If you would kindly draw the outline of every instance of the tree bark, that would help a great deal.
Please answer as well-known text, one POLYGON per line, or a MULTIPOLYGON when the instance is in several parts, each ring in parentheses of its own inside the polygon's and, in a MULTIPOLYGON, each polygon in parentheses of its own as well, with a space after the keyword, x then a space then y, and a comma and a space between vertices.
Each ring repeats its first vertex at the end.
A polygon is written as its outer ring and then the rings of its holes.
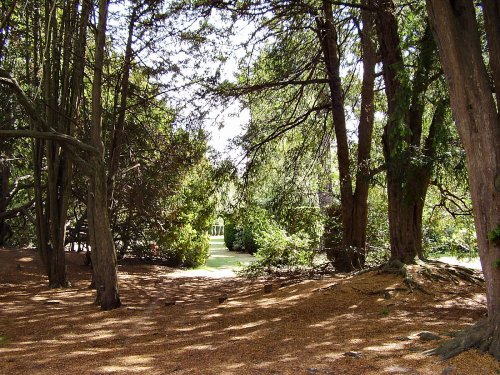
MULTIPOLYGON (((318 34, 326 67, 331 99, 332 118, 337 142, 337 155, 338 161, 341 198, 341 206, 342 238, 340 245, 330 244, 327 248, 327 253, 338 271, 347 272, 364 266, 366 248, 366 232, 368 208, 367 202, 369 183, 369 164, 374 111, 373 105, 376 55, 374 46, 371 37, 373 26, 373 17, 367 12, 362 13, 363 26, 362 40, 364 72, 362 88, 361 115, 358 130, 359 143, 358 149, 356 183, 354 192, 344 108, 344 103, 340 73, 340 54, 337 44, 338 43, 331 4, 327 1, 323 1, 323 20, 318 20, 318 34)), ((336 210, 328 210, 334 214, 336 210)))
MULTIPOLYGON (((498 235, 500 227, 500 122, 486 66, 482 55, 480 34, 475 14, 474 3, 470 0, 427 0, 427 9, 449 90, 451 105, 457 128, 465 150, 479 251, 486 284, 488 315, 487 321, 482 323, 481 335, 475 340, 462 341, 462 350, 471 347, 478 347, 500 359, 500 239, 498 235)), ((484 12, 486 23, 486 29, 490 55, 497 53, 489 62, 494 77, 499 77, 500 72, 498 61, 498 25, 500 25, 500 15, 497 2, 484 0, 484 12)), ((499 93, 498 80, 494 78, 495 92, 499 93)), ((458 354, 459 351, 445 351, 441 353, 446 356, 451 353, 458 354)))
POLYGON ((500 102, 500 90, 499 92, 500 84, 500 23, 498 22, 500 18, 500 5, 498 1, 494 0, 483 0, 483 11, 485 23, 489 55, 489 64, 491 68, 494 86, 496 89, 497 109, 500 102))
POLYGON ((423 257, 422 242, 422 220, 425 197, 430 179, 432 163, 425 163, 420 166, 415 166, 412 159, 422 156, 421 143, 424 106, 424 95, 428 85, 434 47, 429 29, 427 29, 421 41, 416 73, 413 79, 413 87, 409 87, 402 76, 405 74, 403 57, 401 49, 394 4, 392 0, 377 0, 377 28, 388 107, 388 118, 383 135, 384 156, 387 168, 388 213, 391 250, 391 260, 395 260, 408 264, 414 263, 417 257, 423 257))
MULTIPOLYGON (((361 39, 363 70, 363 75, 361 91, 361 99, 360 118, 358 128, 358 147, 356 180, 354 194, 352 222, 349 224, 352 228, 352 233, 351 246, 358 250, 356 263, 362 265, 365 263, 368 216, 368 195, 369 191, 371 148, 374 117, 374 99, 375 67, 377 62, 376 47, 373 40, 374 32, 374 17, 373 12, 366 10, 361 10, 361 17, 363 28, 360 35, 361 39)), ((367 1, 363 0, 362 4, 367 6, 367 1)))
MULTIPOLYGON (((0 158, 0 214, 6 213, 8 206, 10 192, 10 188, 9 186, 11 173, 9 160, 6 159, 10 158, 12 152, 12 148, 9 140, 0 140, 0 147, 1 151, 0 158)), ((11 127, 13 120, 12 105, 10 95, 1 95, 4 103, 6 103, 2 112, 4 111, 1 123, 5 123, 7 128, 11 127)), ((0 246, 4 246, 8 231, 8 227, 4 217, 0 217, 0 246)))
POLYGON ((95 286, 97 291, 96 302, 104 311, 116 308, 121 305, 119 295, 117 273, 117 259, 109 221, 107 195, 105 163, 104 158, 104 147, 102 136, 102 73, 104 59, 105 37, 108 8, 108 0, 99 0, 99 16, 96 34, 96 46, 94 68, 94 76, 92 86, 92 111, 91 144, 99 151, 97 155, 93 155, 91 160, 94 170, 90 179, 88 193, 88 214, 89 234, 95 286))
MULTIPOLYGON (((81 41, 78 36, 82 34, 82 27, 86 29, 89 13, 89 8, 88 4, 83 4, 80 19, 80 28, 77 27, 77 5, 75 0, 65 3, 60 19, 56 15, 58 10, 56 4, 50 0, 45 2, 46 53, 43 64, 43 94, 45 106, 43 112, 48 123, 59 133, 73 138, 75 127, 75 122, 82 93, 83 79, 83 65, 85 49, 85 41, 81 41)), ((72 158, 59 142, 52 140, 47 140, 44 147, 46 153, 47 169, 47 191, 45 200, 39 196, 37 200, 39 205, 45 205, 41 210, 40 220, 48 221, 48 228, 49 232, 46 236, 50 243, 41 247, 42 260, 46 263, 50 287, 56 287, 67 286, 65 258, 65 243, 67 215, 73 170, 72 158)), ((35 164, 40 164, 41 160, 35 160, 35 164)))

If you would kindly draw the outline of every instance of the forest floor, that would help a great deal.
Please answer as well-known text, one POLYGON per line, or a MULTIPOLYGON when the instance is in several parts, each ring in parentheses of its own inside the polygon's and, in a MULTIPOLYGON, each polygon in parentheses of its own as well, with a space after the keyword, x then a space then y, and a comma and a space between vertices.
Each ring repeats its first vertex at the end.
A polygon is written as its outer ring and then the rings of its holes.
POLYGON ((408 292, 401 277, 374 271, 355 275, 341 275, 310 279, 295 278, 250 280, 232 277, 181 276, 178 271, 165 267, 129 261, 119 264, 120 291, 123 307, 103 313, 93 304, 94 292, 88 289, 90 269, 83 265, 83 254, 67 253, 68 274, 73 287, 60 290, 49 290, 36 253, 32 250, 0 248, 0 374, 326 374, 500 374, 500 364, 491 357, 472 350, 447 361, 423 353, 435 347, 455 332, 484 317, 486 311, 483 285, 458 281, 429 282, 422 278, 423 291, 408 292), (271 293, 264 293, 264 284, 273 284, 271 293), (436 340, 430 335, 418 336, 426 330, 440 337, 436 340))

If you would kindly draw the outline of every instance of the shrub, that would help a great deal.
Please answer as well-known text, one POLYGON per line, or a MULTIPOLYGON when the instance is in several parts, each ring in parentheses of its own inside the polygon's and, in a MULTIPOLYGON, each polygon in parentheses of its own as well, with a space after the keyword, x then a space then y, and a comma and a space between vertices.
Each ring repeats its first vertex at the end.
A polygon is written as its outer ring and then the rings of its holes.
POLYGON ((175 227, 173 231, 161 237, 158 243, 158 256, 173 266, 178 266, 182 265, 188 267, 196 267, 205 264, 209 254, 209 237, 207 233, 199 234, 189 223, 183 226, 175 227))
POLYGON ((253 206, 255 207, 245 207, 229 215, 225 218, 224 237, 226 247, 231 251, 243 251, 252 254, 256 253, 258 249, 258 243, 256 240, 259 232, 268 228, 272 220, 266 210, 262 208, 253 206))
POLYGON ((234 244, 236 240, 236 236, 238 231, 235 223, 231 222, 227 219, 224 226, 224 241, 225 245, 229 250, 230 251, 234 251, 234 244))
POLYGON ((266 230, 258 231, 256 238, 258 249, 256 256, 257 260, 240 271, 241 274, 248 277, 256 277, 266 272, 270 272, 274 269, 286 268, 290 269, 300 267, 305 267, 312 266, 314 255, 314 251, 311 245, 311 241, 309 237, 305 232, 301 232, 290 235, 276 224, 271 222, 266 230))
POLYGON ((311 242, 311 247, 318 247, 320 242, 321 235, 323 234, 323 230, 325 219, 319 208, 320 207, 300 206, 298 207, 293 207, 287 210, 284 224, 286 229, 289 234, 296 234, 302 232, 306 232, 311 242))
POLYGON ((256 253, 258 249, 257 243, 255 239, 256 234, 255 231, 257 230, 250 225, 247 224, 242 227, 236 229, 235 240, 233 246, 236 251, 243 251, 252 254, 256 253))
POLYGON ((285 267, 308 266, 312 265, 314 252, 311 248, 311 241, 309 237, 305 232, 300 232, 289 236, 286 231, 276 226, 274 226, 266 231, 260 232, 257 238, 259 249, 256 254, 258 260, 264 267, 285 267))

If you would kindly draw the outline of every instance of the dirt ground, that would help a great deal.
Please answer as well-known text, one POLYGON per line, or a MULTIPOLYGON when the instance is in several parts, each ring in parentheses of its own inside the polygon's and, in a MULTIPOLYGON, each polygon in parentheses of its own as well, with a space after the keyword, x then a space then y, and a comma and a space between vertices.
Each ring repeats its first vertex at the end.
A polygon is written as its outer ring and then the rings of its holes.
POLYGON ((423 353, 439 344, 455 331, 468 326, 486 314, 483 286, 459 282, 428 282, 423 286, 429 294, 419 291, 407 292, 399 276, 371 272, 352 277, 343 276, 327 277, 315 280, 246 280, 235 278, 171 277, 175 272, 169 268, 129 262, 118 267, 123 308, 103 313, 92 303, 94 292, 88 289, 90 270, 83 265, 82 254, 68 254, 68 274, 73 286, 63 290, 48 290, 36 253, 32 250, 0 249, 0 374, 324 374, 500 374, 500 365, 492 357, 471 351, 447 361, 423 353), (442 337, 437 341, 424 341, 417 334, 427 330, 442 337), (273 283, 273 292, 264 293, 265 283, 273 283))

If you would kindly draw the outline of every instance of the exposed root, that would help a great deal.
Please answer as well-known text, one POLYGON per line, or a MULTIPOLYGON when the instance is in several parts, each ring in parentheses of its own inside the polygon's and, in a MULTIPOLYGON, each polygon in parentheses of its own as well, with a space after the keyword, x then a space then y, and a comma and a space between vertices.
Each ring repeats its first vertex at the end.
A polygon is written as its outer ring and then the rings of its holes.
POLYGON ((381 266, 378 272, 395 274, 403 277, 405 284, 411 292, 417 290, 429 295, 433 295, 423 288, 422 283, 417 281, 424 279, 435 282, 441 282, 458 284, 464 282, 480 285, 484 282, 482 275, 479 271, 474 270, 464 267, 451 265, 437 261, 419 261, 413 265, 407 265, 398 260, 393 260, 381 266))
POLYGON ((405 283, 408 287, 411 293, 413 290, 417 290, 425 294, 430 295, 434 295, 425 289, 424 289, 422 285, 415 281, 411 275, 407 275, 404 280, 405 283))
POLYGON ((459 332, 454 339, 446 342, 439 347, 426 352, 427 355, 438 355, 445 359, 451 358, 467 350, 475 348, 481 351, 491 354, 498 360, 500 360, 500 326, 491 323, 486 319, 480 321, 466 330, 459 332))
POLYGON ((423 293, 428 295, 432 295, 432 293, 428 292, 421 284, 417 282, 414 278, 408 271, 407 265, 398 260, 393 260, 385 264, 380 267, 379 272, 385 273, 389 273, 399 275, 404 278, 404 282, 407 287, 409 292, 412 293, 415 289, 423 293))
POLYGON ((456 265, 452 265, 437 261, 428 261, 421 263, 422 269, 418 272, 431 281, 442 281, 458 283, 463 281, 478 285, 483 284, 484 279, 479 271, 456 265))
POLYGON ((407 269, 407 265, 402 262, 398 260, 392 260, 384 264, 379 267, 379 272, 382 273, 387 273, 394 274, 402 276, 406 278, 408 275, 407 269))
POLYGON ((387 288, 370 291, 371 290, 364 290, 357 288, 351 286, 352 289, 357 291, 366 295, 386 295, 386 293, 391 292, 408 292, 410 291, 406 288, 402 288, 398 287, 394 288, 387 288))

